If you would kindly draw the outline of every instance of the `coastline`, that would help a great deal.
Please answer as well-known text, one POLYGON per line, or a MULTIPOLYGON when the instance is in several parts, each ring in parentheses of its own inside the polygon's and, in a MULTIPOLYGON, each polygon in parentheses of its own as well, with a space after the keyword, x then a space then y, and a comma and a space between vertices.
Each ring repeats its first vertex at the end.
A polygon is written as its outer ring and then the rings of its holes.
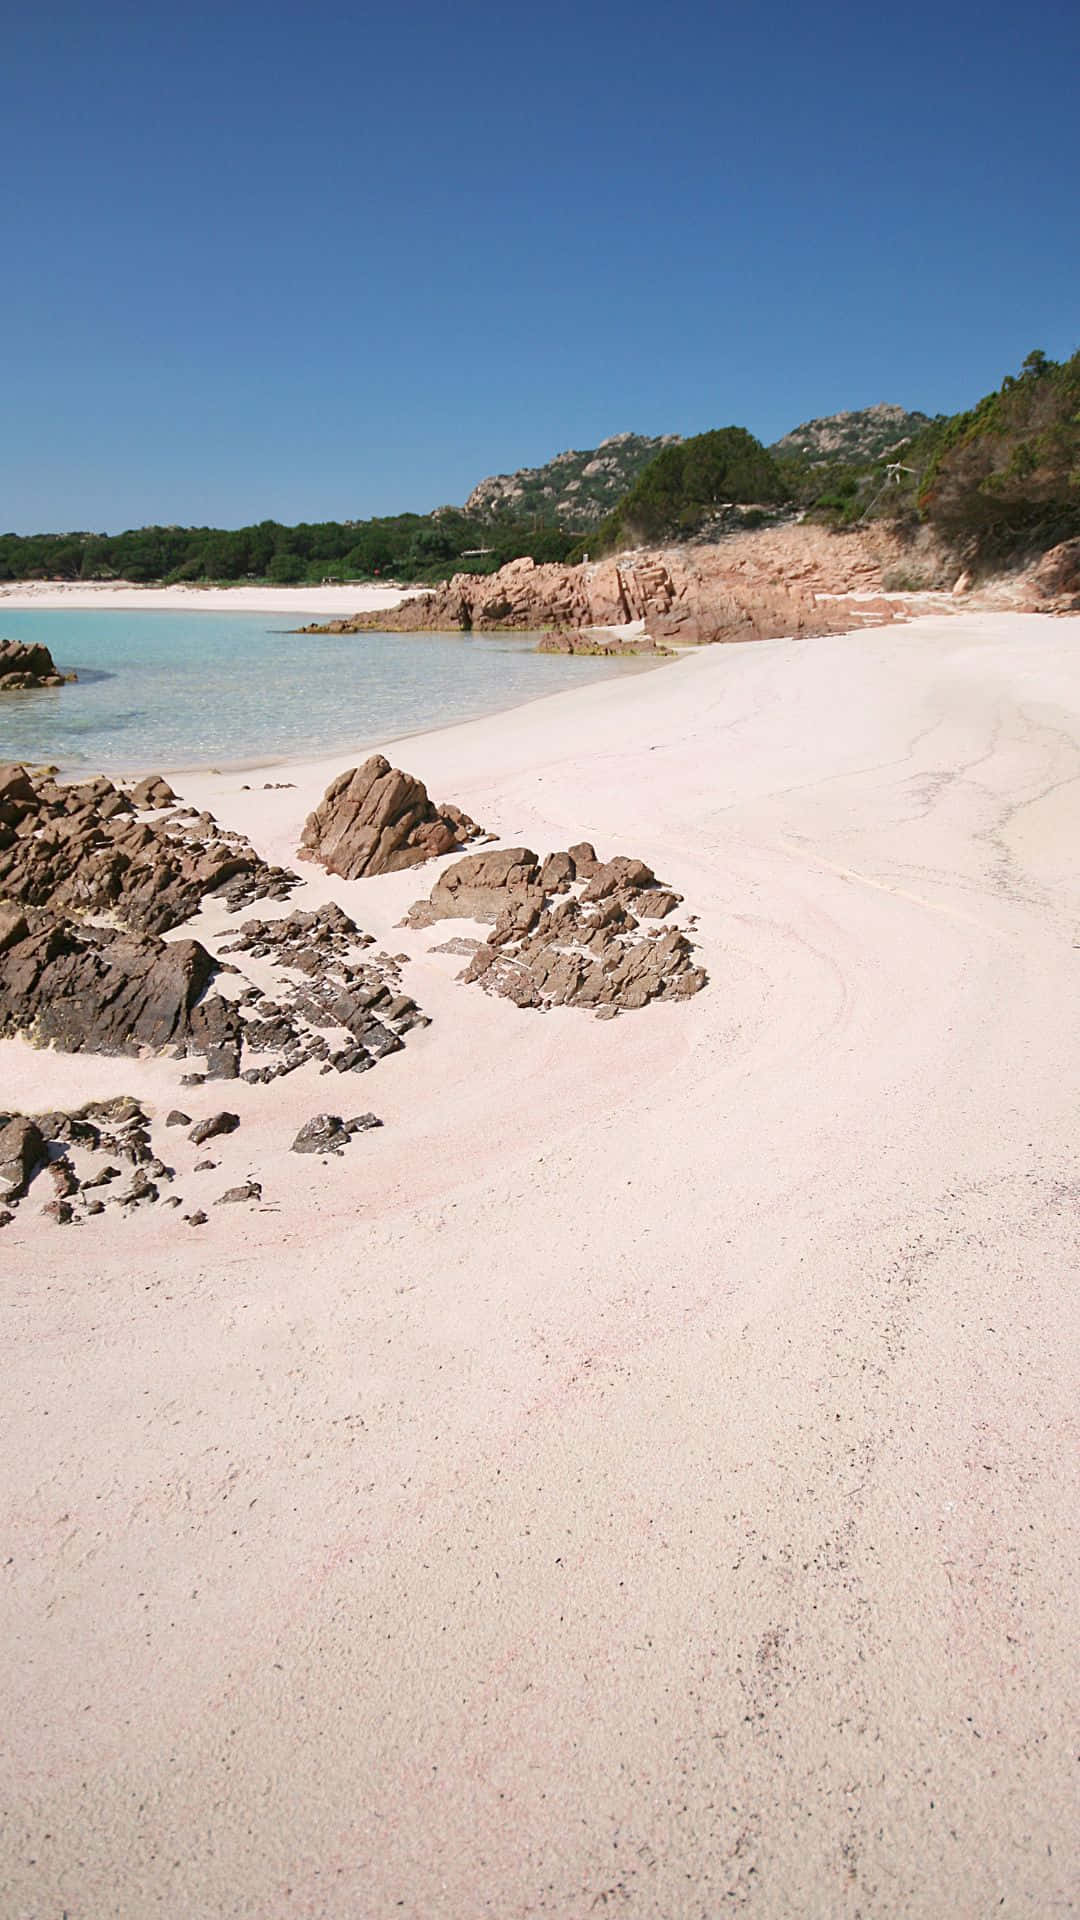
POLYGON ((117 611, 155 611, 283 613, 340 616, 392 608, 424 589, 394 584, 381 585, 265 586, 206 587, 182 585, 144 587, 131 582, 98 583, 29 582, 0 582, 0 617, 5 610, 50 609, 117 611))
MULTIPOLYGON (((508 843, 549 851, 581 838, 646 859, 687 898, 712 984, 693 1000, 599 1023, 569 1009, 533 1016, 460 984, 442 937, 398 928, 433 868, 347 884, 306 865, 294 908, 335 900, 408 962, 405 985, 435 1022, 362 1084, 385 1125, 342 1163, 299 1162, 287 1150, 297 1124, 344 1095, 307 1068, 271 1088, 228 1088, 243 1125, 220 1146, 221 1180, 258 1168, 267 1204, 185 1238, 158 1217, 87 1223, 76 1244, 21 1212, 0 1243, 13 1282, 0 1496, 14 1561, 5 1604, 11 1824, 0 1859, 18 1909, 326 1915, 402 1910, 436 1920, 537 1906, 584 1917, 620 1885, 651 1920, 686 1912, 686 1887, 769 1920, 784 1912, 977 1913, 999 1900, 1047 1912, 1068 1896, 1071 1492, 1066 1444, 1078 1387, 1068 1358, 1075 1237, 1060 1197, 1075 1179, 1075 1101, 1060 1062, 1075 1039, 1076 774, 1080 764, 1080 618, 955 613, 829 639, 705 648, 657 680, 617 675, 383 748, 508 843)), ((182 795, 286 865, 330 769, 324 758, 176 774, 182 795)), ((177 1063, 63 1057, 2 1041, 4 1100, 30 1110, 129 1090, 161 1109, 177 1101, 177 1063)), ((236 924, 206 908, 191 927, 208 940, 236 924)))

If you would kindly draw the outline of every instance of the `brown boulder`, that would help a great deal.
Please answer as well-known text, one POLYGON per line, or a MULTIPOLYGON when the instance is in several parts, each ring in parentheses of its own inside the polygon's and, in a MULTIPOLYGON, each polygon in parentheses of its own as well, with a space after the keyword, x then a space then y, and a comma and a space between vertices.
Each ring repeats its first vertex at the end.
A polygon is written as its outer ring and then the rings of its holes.
POLYGON ((43 643, 27 643, 4 638, 0 643, 0 692, 24 691, 42 687, 57 687, 76 678, 75 674, 63 675, 58 672, 48 648, 43 643))
POLYGON ((0 1201, 15 1201, 23 1196, 36 1169, 45 1158, 46 1146, 44 1137, 34 1119, 19 1115, 9 1116, 0 1114, 0 1201))
POLYGON ((390 765, 382 755, 373 755, 361 766, 342 773, 332 783, 305 823, 298 857, 320 862, 327 870, 348 879, 401 870, 455 850, 479 834, 480 829, 455 806, 434 807, 422 781, 390 765))
POLYGON ((1031 576, 1032 585, 1039 600, 1054 600, 1064 596, 1080 593, 1080 537, 1057 544, 1047 552, 1033 569, 1031 576))
POLYGON ((139 782, 132 791, 130 798, 133 805, 137 808, 147 810, 158 810, 170 807, 176 803, 177 797, 166 781, 159 775, 149 775, 139 782))
POLYGON ((407 917, 408 925, 427 925, 440 918, 463 917, 493 923, 510 903, 520 903, 539 890, 538 857, 528 848, 511 848, 466 856, 442 872, 435 883, 429 901, 418 903, 407 917))

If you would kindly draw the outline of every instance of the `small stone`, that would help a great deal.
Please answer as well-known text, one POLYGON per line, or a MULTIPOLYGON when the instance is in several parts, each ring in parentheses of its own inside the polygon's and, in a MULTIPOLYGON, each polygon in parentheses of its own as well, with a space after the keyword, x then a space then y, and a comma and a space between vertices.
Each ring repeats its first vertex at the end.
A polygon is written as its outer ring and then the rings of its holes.
POLYGON ((315 1116, 303 1125, 292 1142, 291 1150, 298 1153, 318 1153, 346 1144, 349 1134, 340 1116, 324 1113, 315 1116))
POLYGON ((84 1192, 110 1183, 120 1177, 121 1170, 114 1166, 108 1165, 97 1174, 83 1181, 84 1192))
POLYGON ((188 1138, 193 1144, 200 1145, 213 1138, 234 1132, 240 1125, 239 1115, 224 1111, 199 1122, 191 1129, 188 1138))
POLYGON ((167 1116, 165 1124, 169 1126, 187 1126, 191 1124, 191 1116, 178 1109, 173 1109, 167 1116))
POLYGON ((350 1135, 361 1132, 383 1127, 383 1121, 373 1113, 369 1112, 352 1118, 344 1123, 346 1133, 350 1135))
POLYGON ((215 1170, 220 1163, 208 1158, 202 1160, 195 1165, 194 1171, 198 1172, 215 1170))
POLYGON ((200 1226, 207 1223, 208 1217, 204 1211, 196 1211, 183 1217, 186 1223, 190 1226, 200 1226))
POLYGON ((214 1204, 217 1205, 235 1203, 260 1199, 262 1195, 262 1188, 260 1182, 250 1180, 242 1184, 225 1191, 214 1204))
POLYGON ((206 1083, 207 1075, 202 1073, 187 1073, 181 1076, 180 1083, 183 1086, 200 1086, 206 1083))

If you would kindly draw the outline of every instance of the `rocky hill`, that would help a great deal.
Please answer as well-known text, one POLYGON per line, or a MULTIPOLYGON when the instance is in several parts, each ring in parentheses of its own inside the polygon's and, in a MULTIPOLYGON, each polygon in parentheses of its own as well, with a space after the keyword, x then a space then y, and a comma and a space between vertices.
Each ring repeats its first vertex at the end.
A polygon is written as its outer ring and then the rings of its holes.
POLYGON ((678 441, 677 434, 651 438, 628 432, 612 435, 593 450, 570 450, 559 454, 542 467, 521 469, 514 473, 489 476, 475 487, 465 503, 465 514, 485 519, 510 518, 517 521, 537 520, 542 524, 584 532, 598 525, 629 490, 641 471, 663 448, 678 441))
POLYGON ((910 412, 895 404, 879 403, 870 407, 813 419, 798 426, 775 443, 770 450, 775 454, 801 455, 812 463, 840 462, 854 464, 871 463, 884 457, 892 450, 930 424, 929 416, 917 411, 910 412))

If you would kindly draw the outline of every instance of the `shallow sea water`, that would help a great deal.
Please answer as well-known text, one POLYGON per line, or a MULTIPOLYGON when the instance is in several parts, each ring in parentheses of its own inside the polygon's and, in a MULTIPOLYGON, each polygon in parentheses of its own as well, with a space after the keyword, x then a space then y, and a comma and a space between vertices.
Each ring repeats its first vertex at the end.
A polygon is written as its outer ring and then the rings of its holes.
POLYGON ((394 634, 298 635, 284 631, 285 616, 251 614, 15 609, 0 612, 4 637, 45 642, 60 671, 79 673, 73 686, 0 696, 0 759, 114 773, 266 762, 376 746, 399 736, 460 722, 604 677, 650 670, 649 663, 536 654, 534 637, 394 634))

